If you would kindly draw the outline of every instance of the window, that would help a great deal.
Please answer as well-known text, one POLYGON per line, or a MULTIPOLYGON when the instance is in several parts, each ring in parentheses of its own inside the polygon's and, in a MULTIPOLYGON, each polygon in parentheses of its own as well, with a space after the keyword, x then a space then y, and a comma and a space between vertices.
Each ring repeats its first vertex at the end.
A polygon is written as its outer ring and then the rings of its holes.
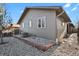
POLYGON ((64 26, 65 25, 63 21, 62 26, 64 26))
POLYGON ((40 17, 39 17, 37 21, 38 21, 38 25, 37 23, 38 27, 39 28, 46 28, 46 17, 44 16, 40 17))
POLYGON ((41 25, 41 19, 39 19, 38 22, 38 26, 40 29, 41 25))
POLYGON ((64 26, 66 24, 63 22, 61 22, 61 26, 64 26))
POLYGON ((22 24, 22 28, 24 28, 24 21, 22 24))
POLYGON ((30 19, 29 23, 29 27, 32 27, 32 21, 30 19))

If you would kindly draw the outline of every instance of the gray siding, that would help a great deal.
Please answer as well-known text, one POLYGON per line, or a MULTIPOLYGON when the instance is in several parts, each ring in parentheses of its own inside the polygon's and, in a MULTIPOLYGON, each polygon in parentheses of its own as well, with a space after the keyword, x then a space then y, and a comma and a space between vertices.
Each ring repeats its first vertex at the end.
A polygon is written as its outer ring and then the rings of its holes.
POLYGON ((28 13, 24 19, 23 24, 24 22, 24 28, 22 28, 22 30, 29 33, 33 33, 33 34, 38 36, 41 37, 46 38, 53 41, 54 43, 56 40, 57 29, 56 20, 56 12, 53 10, 45 10, 39 9, 41 10, 37 9, 31 9, 28 13), (38 23, 37 21, 38 17, 40 17, 41 16, 46 16, 46 28, 39 28, 37 27, 38 23), (30 29, 29 25, 29 21, 32 20, 32 27, 30 29))
POLYGON ((57 17, 57 37, 59 38, 61 34, 61 32, 62 34, 65 28, 66 22, 61 21, 61 19, 64 20, 64 19, 57 17), (63 24, 64 22, 64 26, 63 24))

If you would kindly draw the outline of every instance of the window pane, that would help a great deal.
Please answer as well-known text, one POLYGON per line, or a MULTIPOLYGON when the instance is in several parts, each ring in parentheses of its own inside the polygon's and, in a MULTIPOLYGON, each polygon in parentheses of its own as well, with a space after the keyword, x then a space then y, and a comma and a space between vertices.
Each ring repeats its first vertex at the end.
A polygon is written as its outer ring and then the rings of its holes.
POLYGON ((41 19, 39 19, 38 24, 39 29, 41 26, 41 19))
POLYGON ((24 28, 24 23, 22 23, 22 28, 24 28))
POLYGON ((44 17, 46 16, 42 17, 42 27, 45 28, 46 28, 46 17, 44 17))
POLYGON ((42 19, 42 27, 45 27, 44 19, 42 19))
POLYGON ((30 27, 32 27, 32 21, 30 19, 29 26, 30 27))
POLYGON ((40 17, 38 19, 38 28, 46 28, 46 17, 44 16, 40 17))

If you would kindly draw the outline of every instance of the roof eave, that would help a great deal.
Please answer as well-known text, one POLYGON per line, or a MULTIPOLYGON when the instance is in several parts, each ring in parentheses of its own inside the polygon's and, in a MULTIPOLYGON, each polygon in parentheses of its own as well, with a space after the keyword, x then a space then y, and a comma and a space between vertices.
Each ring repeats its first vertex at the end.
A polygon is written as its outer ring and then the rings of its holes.
MULTIPOLYGON (((54 6, 54 7, 50 8, 49 7, 47 8, 43 6, 43 7, 28 7, 24 9, 24 11, 20 18, 19 21, 17 22, 17 24, 21 24, 22 23, 22 20, 25 16, 28 13, 29 9, 35 9, 36 8, 36 9, 53 9, 54 8, 56 10, 56 14, 60 13, 60 12, 64 11, 64 9, 62 7, 59 6, 57 7, 57 6, 54 6), (56 9, 55 8, 56 8, 56 9)), ((64 16, 62 15, 62 17, 64 18, 64 21, 71 22, 71 20, 70 20, 69 16, 66 14, 66 12, 64 12, 64 16), (65 17, 64 17, 65 16, 65 17)))

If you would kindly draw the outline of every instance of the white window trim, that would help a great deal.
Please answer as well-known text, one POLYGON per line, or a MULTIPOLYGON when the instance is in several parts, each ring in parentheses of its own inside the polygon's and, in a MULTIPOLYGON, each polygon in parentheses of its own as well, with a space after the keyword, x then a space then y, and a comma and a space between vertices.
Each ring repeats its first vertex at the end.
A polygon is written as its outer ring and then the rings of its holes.
POLYGON ((42 26, 44 28, 46 28, 46 16, 43 16, 44 27, 42 26))
POLYGON ((30 20, 29 22, 29 26, 31 29, 32 25, 32 20, 30 20))
MULTIPOLYGON (((42 17, 38 17, 37 20, 37 28, 39 28, 38 23, 39 25, 39 19, 42 17)), ((40 28, 42 28, 41 26, 40 28)), ((41 22, 41 24, 42 24, 42 23, 41 22)))
POLYGON ((24 28, 24 21, 22 24, 22 28, 24 28))
POLYGON ((38 18, 37 21, 37 28, 39 28, 38 24, 39 24, 39 18, 41 21, 41 27, 40 28, 46 28, 46 16, 42 16, 38 18), (44 27, 42 26, 42 22, 44 22, 44 27))

